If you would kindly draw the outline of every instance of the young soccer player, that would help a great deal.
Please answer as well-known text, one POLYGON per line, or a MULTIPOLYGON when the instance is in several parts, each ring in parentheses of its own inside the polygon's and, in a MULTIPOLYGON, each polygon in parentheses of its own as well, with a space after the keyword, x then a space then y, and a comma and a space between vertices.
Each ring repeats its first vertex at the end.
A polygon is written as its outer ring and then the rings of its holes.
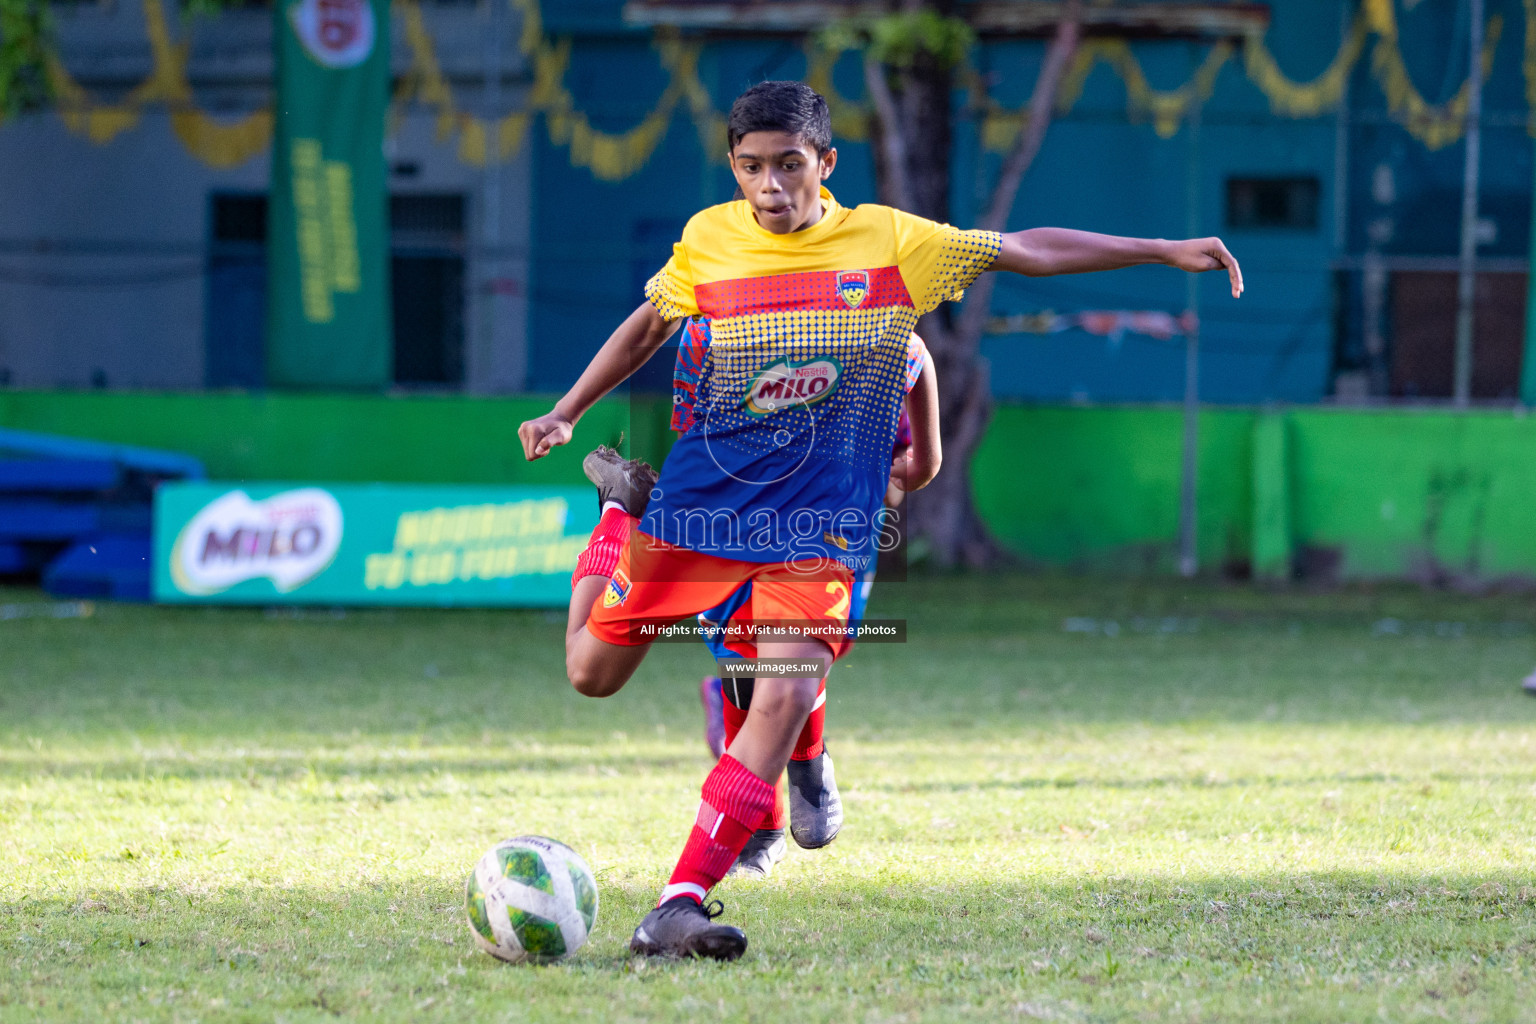
MULTIPOLYGON (((709 208, 691 219, 666 266, 646 285, 646 301, 616 330, 554 410, 519 427, 526 457, 533 460, 570 441, 575 424, 592 405, 648 359, 685 316, 708 315, 713 325, 707 379, 700 386, 703 421, 673 446, 658 480, 647 467, 596 451, 586 461, 605 509, 578 565, 567 632, 567 673, 577 691, 597 698, 618 692, 642 661, 656 630, 714 607, 748 581, 754 586, 745 614, 759 629, 730 648, 759 659, 752 704, 740 731, 704 782, 701 806, 670 880, 631 940, 635 953, 735 959, 747 948, 745 934, 714 921, 724 908, 703 903, 772 806, 772 790, 813 705, 826 667, 843 652, 854 574, 839 556, 864 549, 887 487, 908 340, 918 319, 990 269, 1040 276, 1160 263, 1190 271, 1227 270, 1235 297, 1242 289, 1239 266, 1217 238, 1169 242, 1042 227, 1018 232, 963 231, 878 205, 844 209, 822 185, 837 165, 826 101, 800 82, 765 82, 738 97, 727 119, 729 160, 746 199, 709 208)), ((900 467, 910 491, 929 481, 936 469, 918 451, 900 467)))
MULTIPOLYGON (((835 779, 833 762, 823 740, 827 680, 823 678, 813 707, 791 753, 786 772, 788 791, 775 784, 772 810, 748 840, 728 872, 731 876, 766 877, 787 852, 786 827, 801 848, 816 849, 831 844, 842 825, 842 806, 835 779)), ((893 465, 901 463, 914 443, 909 408, 924 428, 916 442, 931 450, 930 462, 937 466, 940 452, 937 387, 932 361, 922 340, 914 333, 910 341, 906 367, 905 398, 892 456, 893 465)), ((706 718, 706 741, 717 761, 739 731, 751 706, 753 679, 711 676, 701 680, 700 691, 706 718)), ((672 428, 682 435, 698 423, 695 411, 698 384, 705 372, 711 333, 708 318, 694 317, 685 324, 674 371, 672 428)), ((723 604, 698 615, 706 645, 718 661, 733 658, 718 627, 731 620, 750 594, 750 582, 723 604)), ((853 629, 862 618, 878 556, 875 534, 871 533, 850 601, 849 628, 853 629)), ((884 507, 893 508, 901 502, 904 480, 894 475, 888 484, 884 507)))

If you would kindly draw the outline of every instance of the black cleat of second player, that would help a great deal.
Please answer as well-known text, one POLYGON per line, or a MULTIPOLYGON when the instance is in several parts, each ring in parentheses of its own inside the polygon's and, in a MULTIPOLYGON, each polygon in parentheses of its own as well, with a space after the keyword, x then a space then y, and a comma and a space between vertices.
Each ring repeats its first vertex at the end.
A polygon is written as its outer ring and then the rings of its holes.
POLYGON ((755 831, 727 873, 730 877, 766 878, 786 855, 787 845, 784 830, 763 828, 755 831))
POLYGON ((787 768, 790 815, 790 833, 798 845, 806 849, 816 849, 828 845, 836 838, 843 821, 843 810, 833 771, 832 759, 824 747, 819 756, 806 760, 789 760, 787 768))

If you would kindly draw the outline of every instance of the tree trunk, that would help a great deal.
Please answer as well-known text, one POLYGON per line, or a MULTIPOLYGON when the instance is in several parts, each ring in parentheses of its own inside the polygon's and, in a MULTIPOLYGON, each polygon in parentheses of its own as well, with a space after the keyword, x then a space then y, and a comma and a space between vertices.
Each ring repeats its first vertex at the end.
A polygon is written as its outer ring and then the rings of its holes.
POLYGON ((999 551, 977 512, 971 491, 972 463, 991 417, 992 404, 988 363, 977 352, 979 337, 968 339, 954 331, 942 309, 924 318, 918 327, 934 360, 939 386, 941 432, 945 459, 942 471, 928 487, 909 496, 908 522, 913 539, 921 538, 921 545, 936 564, 945 568, 957 566, 981 567, 994 561, 999 551))
MULTIPOLYGON (((907 523, 939 567, 981 567, 993 562, 1001 551, 977 512, 971 489, 971 467, 993 412, 989 368, 978 350, 986 325, 995 278, 985 273, 973 286, 958 315, 945 306, 923 318, 918 328, 933 357, 939 387, 941 432, 945 457, 944 469, 929 487, 910 496, 907 523)), ((921 57, 912 68, 899 72, 895 91, 879 67, 865 66, 872 103, 872 139, 881 201, 945 223, 949 220, 953 72, 921 57)), ((1058 91, 1080 36, 1079 0, 1071 0, 1046 54, 1031 99, 1027 121, 1003 165, 978 227, 1003 231, 1024 175, 1042 143, 1058 91)))
MULTIPOLYGON (((919 329, 934 360, 939 387, 941 433, 947 458, 945 469, 928 488, 909 496, 901 526, 906 537, 921 536, 940 566, 986 561, 987 534, 970 502, 967 465, 989 418, 991 403, 986 366, 954 331, 948 307, 924 317, 919 329), (978 540, 984 548, 965 552, 961 548, 976 548, 978 540)), ((893 71, 866 58, 865 79, 871 102, 870 135, 880 202, 944 223, 950 220, 953 71, 921 53, 911 67, 893 71)))

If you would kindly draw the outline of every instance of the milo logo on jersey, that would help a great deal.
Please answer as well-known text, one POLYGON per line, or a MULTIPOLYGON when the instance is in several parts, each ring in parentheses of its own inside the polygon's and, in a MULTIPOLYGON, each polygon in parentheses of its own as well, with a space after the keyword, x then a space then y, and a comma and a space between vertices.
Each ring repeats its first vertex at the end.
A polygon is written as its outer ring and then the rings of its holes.
POLYGON ((791 406, 814 406, 828 398, 836 389, 842 374, 842 367, 836 359, 825 357, 803 362, 781 359, 762 369, 751 382, 742 403, 743 411, 754 416, 765 416, 791 406))

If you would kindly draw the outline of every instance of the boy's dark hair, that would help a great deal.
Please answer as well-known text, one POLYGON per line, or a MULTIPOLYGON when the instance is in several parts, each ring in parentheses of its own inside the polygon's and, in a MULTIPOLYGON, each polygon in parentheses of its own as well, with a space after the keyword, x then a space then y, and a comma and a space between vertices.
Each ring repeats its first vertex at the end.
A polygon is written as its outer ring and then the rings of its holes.
POLYGON ((805 84, 794 81, 765 81, 749 88, 733 102, 727 121, 728 146, 731 151, 747 133, 762 131, 783 132, 814 148, 820 156, 832 148, 832 137, 830 113, 825 98, 805 84))

